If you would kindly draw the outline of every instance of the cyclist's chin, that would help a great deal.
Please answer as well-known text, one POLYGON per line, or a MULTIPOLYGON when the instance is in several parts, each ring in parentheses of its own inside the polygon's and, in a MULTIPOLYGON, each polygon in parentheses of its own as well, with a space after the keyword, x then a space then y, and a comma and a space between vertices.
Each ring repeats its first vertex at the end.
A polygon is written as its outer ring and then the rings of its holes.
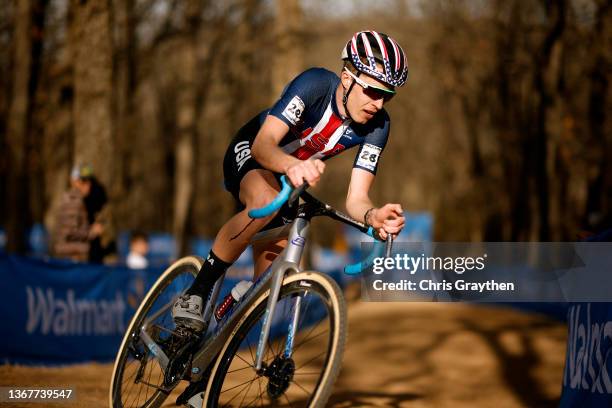
POLYGON ((361 110, 358 115, 354 115, 357 117, 353 117, 353 121, 360 124, 364 124, 368 122, 374 115, 365 111, 361 110))

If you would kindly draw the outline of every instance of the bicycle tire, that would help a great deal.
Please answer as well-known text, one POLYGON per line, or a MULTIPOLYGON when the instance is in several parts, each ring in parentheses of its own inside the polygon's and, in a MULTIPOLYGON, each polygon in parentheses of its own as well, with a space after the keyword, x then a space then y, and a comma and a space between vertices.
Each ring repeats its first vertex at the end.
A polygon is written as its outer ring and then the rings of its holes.
MULTIPOLYGON (((320 375, 308 401, 290 402, 286 392, 282 392, 291 407, 301 406, 300 403, 308 407, 324 407, 331 394, 335 380, 339 374, 347 331, 346 304, 341 291, 336 282, 328 276, 317 272, 308 271, 288 276, 284 279, 279 296, 279 302, 294 294, 304 292, 315 293, 321 296, 330 315, 329 319, 331 331, 327 346, 327 352, 320 375)), ((269 289, 249 306, 220 351, 221 358, 217 359, 212 369, 211 376, 204 395, 205 406, 209 408, 216 408, 221 405, 226 406, 224 402, 219 402, 222 393, 223 385, 227 378, 229 370, 242 342, 246 339, 250 331, 261 320, 266 308, 269 294, 269 289)), ((257 379, 261 398, 262 391, 260 380, 260 375, 257 379)), ((271 403, 279 404, 280 396, 272 402, 272 398, 268 397, 271 403)), ((301 343, 295 345, 294 352, 309 339, 301 343)), ((250 354, 254 361, 254 351, 250 350, 250 354)), ((269 389, 271 381, 263 385, 269 389)), ((274 348, 268 343, 268 352, 274 348)), ((253 406, 264 405, 261 401, 253 406)), ((274 350, 268 360, 275 356, 274 350)), ((240 360, 245 361, 243 357, 239 356, 240 360)), ((247 370, 255 375, 255 371, 247 370)), ((247 399, 244 395, 242 401, 247 399)))
MULTIPOLYGON (((115 361, 111 378, 109 394, 109 406, 112 408, 130 408, 134 407, 143 408, 156 408, 161 406, 170 393, 157 389, 149 397, 148 392, 145 392, 145 400, 143 405, 139 405, 140 397, 140 391, 138 394, 136 406, 128 405, 123 400, 123 379, 128 361, 128 356, 130 352, 129 347, 133 345, 132 336, 139 333, 138 329, 166 288, 170 287, 181 275, 191 276, 195 277, 200 269, 204 261, 202 258, 190 256, 178 260, 166 269, 157 280, 146 295, 134 315, 129 324, 118 351, 115 361)), ((185 290, 187 286, 180 284, 185 290)))

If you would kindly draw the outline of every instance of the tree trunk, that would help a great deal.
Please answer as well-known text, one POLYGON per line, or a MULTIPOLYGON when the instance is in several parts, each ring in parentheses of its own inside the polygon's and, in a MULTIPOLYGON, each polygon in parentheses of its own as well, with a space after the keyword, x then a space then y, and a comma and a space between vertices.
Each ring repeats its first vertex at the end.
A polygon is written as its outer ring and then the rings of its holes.
POLYGON ((74 108, 75 162, 91 164, 97 177, 107 188, 113 185, 114 153, 113 122, 112 106, 113 98, 113 46, 111 34, 111 17, 110 0, 71 0, 72 20, 70 24, 70 36, 74 77, 74 108))
POLYGON ((178 132, 175 147, 175 182, 173 228, 173 233, 177 241, 177 247, 181 255, 187 251, 187 237, 189 233, 187 226, 192 205, 195 180, 196 157, 195 157, 197 134, 196 124, 197 86, 196 78, 197 64, 197 38, 202 16, 202 3, 197 0, 192 0, 187 3, 184 18, 185 18, 186 42, 184 51, 181 55, 181 72, 177 89, 177 114, 178 132))
POLYGON ((610 24, 612 20, 612 6, 601 1, 597 7, 593 44, 591 45, 594 55, 589 74, 588 126, 593 148, 597 152, 591 157, 597 157, 589 168, 589 173, 587 177, 587 195, 583 222, 595 230, 611 226, 604 223, 611 223, 612 217, 612 159, 612 135, 610 131, 610 119, 605 116, 611 109, 610 97, 609 68, 612 58, 612 54, 607 41, 610 37, 610 24))
MULTIPOLYGON (((138 136, 135 127, 135 96, 137 85, 136 68, 136 52, 137 48, 135 31, 137 23, 136 21, 134 0, 125 0, 121 1, 114 1, 113 18, 115 29, 113 63, 115 69, 114 84, 114 116, 116 127, 114 143, 116 152, 113 177, 114 183, 112 187, 111 196, 129 198, 120 200, 115 204, 117 219, 127 220, 131 219, 130 213, 134 209, 129 203, 135 198, 140 201, 146 200, 146 197, 133 197, 128 191, 131 181, 130 166, 132 162, 142 160, 137 154, 132 154, 135 150, 133 140, 138 136)), ((134 224, 129 226, 134 229, 134 224)), ((124 223, 123 228, 128 227, 124 223)))
POLYGON ((302 15, 299 0, 277 0, 277 15, 275 23, 276 27, 276 42, 277 48, 273 71, 273 80, 274 98, 278 98, 283 89, 291 79, 295 77, 303 68, 301 29, 302 21, 302 15))
POLYGON ((547 241, 551 239, 550 222, 550 183, 548 171, 548 166, 550 158, 548 147, 549 132, 547 124, 554 95, 550 85, 550 77, 555 78, 552 60, 553 50, 561 38, 565 27, 565 15, 567 6, 565 0, 558 0, 551 3, 546 2, 547 13, 551 23, 541 48, 535 57, 534 62, 535 73, 534 80, 534 87, 537 93, 538 100, 535 121, 536 131, 535 148, 535 170, 536 192, 538 199, 539 230, 537 238, 541 241, 547 241))
POLYGON ((6 204, 7 214, 7 251, 22 253, 26 250, 25 232, 30 222, 29 198, 28 194, 29 184, 28 170, 29 150, 30 142, 29 137, 31 126, 34 97, 37 88, 42 47, 42 38, 46 1, 42 0, 38 1, 21 0, 17 2, 14 47, 13 90, 7 127, 7 142, 8 152, 6 204))

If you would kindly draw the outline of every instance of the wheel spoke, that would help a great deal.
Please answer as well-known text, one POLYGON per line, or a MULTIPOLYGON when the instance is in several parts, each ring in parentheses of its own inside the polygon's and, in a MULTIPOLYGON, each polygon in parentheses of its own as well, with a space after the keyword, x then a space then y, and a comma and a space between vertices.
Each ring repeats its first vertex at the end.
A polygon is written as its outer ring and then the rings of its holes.
POLYGON ((256 379, 254 379, 254 380, 250 382, 240 403, 240 407, 242 407, 242 405, 253 383, 256 379))
POLYGON ((294 384, 299 388, 307 395, 311 395, 311 392, 307 391, 305 388, 295 381, 291 382, 294 384))
MULTIPOLYGON (((259 383, 260 392, 256 397, 247 404, 246 408, 250 407, 252 403, 258 400, 260 401, 260 406, 263 406, 263 394, 266 392, 265 387, 262 391, 261 388, 260 382, 259 380, 258 385, 259 383)), ((259 379, 260 380, 260 377, 259 379)))
MULTIPOLYGON (((248 380, 244 382, 232 387, 221 392, 221 393, 225 393, 242 386, 246 386, 244 385, 247 384, 253 381, 254 380, 248 380)), ((257 378, 259 377, 255 377, 255 379, 257 378)))
POLYGON ((290 407, 294 407, 293 406, 286 393, 283 394, 285 398, 289 404, 290 407))
POLYGON ((302 345, 307 343, 311 341, 316 338, 320 337, 320 336, 325 334, 329 332, 328 330, 324 330, 324 331, 314 336, 302 341, 294 348, 294 352, 302 346, 302 345))
POLYGON ((318 358, 328 353, 325 351, 317 355, 313 358, 309 360, 305 363, 304 363, 295 369, 295 371, 296 371, 309 364, 318 358))
POLYGON ((249 366, 237 369, 232 370, 227 372, 228 374, 233 373, 240 371, 243 371, 244 370, 253 368, 253 366, 249 365, 249 366))
MULTIPOLYGON (((242 386, 242 389, 250 389, 250 385, 257 379, 257 377, 253 379, 239 385, 231 388, 227 390, 222 392, 223 393, 239 387, 242 386)), ((228 404, 232 401, 243 392, 239 390, 227 403, 228 404)))
POLYGON ((255 365, 250 363, 240 356, 240 354, 236 354, 235 356, 237 357, 241 360, 246 364, 247 364, 247 368, 250 367, 255 367, 253 366, 255 365))

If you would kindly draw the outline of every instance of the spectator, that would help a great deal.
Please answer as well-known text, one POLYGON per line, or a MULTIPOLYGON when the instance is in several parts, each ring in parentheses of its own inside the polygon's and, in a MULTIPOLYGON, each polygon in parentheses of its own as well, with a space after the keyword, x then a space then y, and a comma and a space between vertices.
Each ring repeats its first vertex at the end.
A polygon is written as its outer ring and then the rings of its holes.
POLYGON ((129 268, 134 269, 144 269, 148 267, 148 261, 146 257, 148 250, 148 239, 147 235, 141 232, 135 232, 131 235, 130 242, 130 251, 127 257, 126 263, 129 268))
POLYGON ((75 166, 72 171, 70 180, 71 184, 71 188, 63 196, 59 207, 56 216, 55 228, 52 234, 52 252, 54 256, 61 258, 66 258, 78 261, 88 261, 91 242, 95 234, 99 232, 99 227, 92 228, 88 219, 87 211, 84 202, 84 197, 90 193, 91 186, 87 179, 87 174, 91 172, 90 168, 83 166, 75 166))
POLYGON ((111 233, 110 215, 104 207, 107 201, 105 189, 94 176, 92 167, 88 165, 76 165, 71 171, 71 188, 63 195, 56 217, 56 222, 53 237, 52 251, 54 256, 62 258, 67 258, 77 261, 101 262, 113 247, 114 243, 111 233))
POLYGON ((82 171, 80 175, 85 183, 89 183, 89 189, 83 200, 87 213, 88 222, 91 226, 92 235, 88 258, 91 263, 102 263, 106 257, 116 252, 116 246, 114 232, 112 225, 111 215, 107 201, 107 194, 105 188, 98 180, 93 173, 90 166, 81 166, 82 171))

